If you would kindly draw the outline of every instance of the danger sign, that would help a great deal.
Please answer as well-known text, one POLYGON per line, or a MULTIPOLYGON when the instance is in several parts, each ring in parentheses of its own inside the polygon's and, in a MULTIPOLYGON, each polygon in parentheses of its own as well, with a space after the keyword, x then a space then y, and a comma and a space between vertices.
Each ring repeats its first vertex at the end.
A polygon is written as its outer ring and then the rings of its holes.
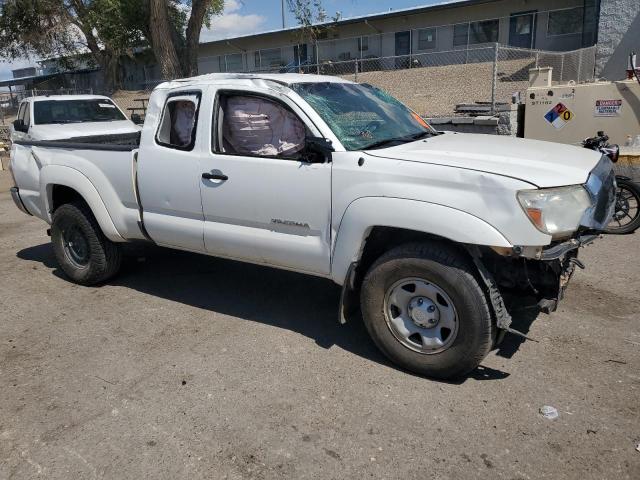
POLYGON ((564 104, 560 102, 554 107, 546 113, 544 117, 554 128, 559 129, 563 128, 568 122, 572 120, 574 116, 573 112, 568 109, 564 104))
POLYGON ((620 115, 622 104, 621 98, 616 100, 596 100, 594 116, 599 117, 615 117, 620 115))

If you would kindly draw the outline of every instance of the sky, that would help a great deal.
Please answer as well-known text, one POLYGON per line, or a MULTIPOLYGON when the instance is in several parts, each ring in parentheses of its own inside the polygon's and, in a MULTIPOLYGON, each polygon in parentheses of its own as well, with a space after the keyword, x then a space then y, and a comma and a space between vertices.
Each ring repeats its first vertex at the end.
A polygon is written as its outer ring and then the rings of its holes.
MULTIPOLYGON (((226 0, 226 6, 223 15, 214 19, 210 29, 203 29, 201 36, 201 42, 221 39, 272 30, 280 29, 282 25, 281 12, 281 0, 226 0)), ((443 2, 440 0, 324 0, 323 5, 329 17, 334 16, 336 12, 340 12, 342 18, 346 18, 368 14, 386 12, 392 10, 443 2)), ((12 77, 11 69, 35 65, 33 60, 21 59, 10 63, 0 61, 0 80, 12 77)), ((292 15, 286 11, 286 27, 295 26, 295 20, 292 15)))

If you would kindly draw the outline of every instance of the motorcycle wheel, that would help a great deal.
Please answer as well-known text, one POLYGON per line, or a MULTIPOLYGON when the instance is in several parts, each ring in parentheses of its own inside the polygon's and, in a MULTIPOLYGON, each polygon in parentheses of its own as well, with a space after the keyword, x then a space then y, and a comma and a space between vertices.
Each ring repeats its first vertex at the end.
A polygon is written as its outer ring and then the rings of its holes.
POLYGON ((632 181, 617 178, 616 205, 615 212, 611 221, 604 231, 608 234, 624 234, 631 233, 640 227, 640 186, 632 181))

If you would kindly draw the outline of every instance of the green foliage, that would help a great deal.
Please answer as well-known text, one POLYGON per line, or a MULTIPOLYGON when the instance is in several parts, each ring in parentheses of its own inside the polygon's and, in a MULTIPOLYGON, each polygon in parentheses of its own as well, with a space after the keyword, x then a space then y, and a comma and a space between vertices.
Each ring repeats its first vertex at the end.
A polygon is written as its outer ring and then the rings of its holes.
POLYGON ((300 28, 300 42, 308 41, 316 43, 320 35, 334 26, 329 23, 334 23, 340 20, 340 14, 338 11, 330 20, 321 0, 287 0, 287 4, 289 9, 293 14, 300 28))
POLYGON ((54 0, 10 0, 0 6, 0 57, 13 58, 36 55, 41 56, 47 56, 54 55, 60 52, 73 51, 78 47, 79 39, 77 33, 66 28, 64 18, 66 14, 62 2, 54 0))
MULTIPOLYGON (((127 55, 133 58, 133 51, 138 46, 140 50, 150 46, 150 25, 148 0, 8 0, 0 5, 0 58, 41 57, 71 57, 86 54, 88 50, 98 64, 105 64, 105 56, 110 58, 127 55)), ((194 4, 207 3, 203 24, 209 26, 214 16, 221 14, 224 8, 224 0, 166 0, 172 29, 171 36, 178 50, 185 48, 187 27, 194 4)))

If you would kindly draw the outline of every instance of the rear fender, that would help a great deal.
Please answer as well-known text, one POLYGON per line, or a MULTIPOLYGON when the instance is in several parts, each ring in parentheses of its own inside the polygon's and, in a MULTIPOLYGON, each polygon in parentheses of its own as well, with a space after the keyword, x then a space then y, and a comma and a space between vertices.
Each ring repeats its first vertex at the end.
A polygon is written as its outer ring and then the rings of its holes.
POLYGON ((504 247, 512 247, 510 243, 497 229, 479 218, 465 212, 441 205, 413 200, 383 197, 364 197, 356 200, 350 204, 343 216, 339 226, 333 250, 331 274, 332 280, 340 285, 344 284, 350 265, 359 260, 371 228, 378 226, 401 228, 425 233, 441 237, 462 244, 504 247))
POLYGON ((46 221, 51 224, 52 223, 53 203, 53 187, 56 185, 66 186, 76 191, 84 200, 87 203, 106 237, 110 240, 116 242, 125 242, 124 238, 118 232, 109 214, 105 205, 98 192, 90 180, 79 171, 70 167, 55 165, 47 165, 42 168, 40 174, 40 197, 44 202, 43 214, 46 221))

